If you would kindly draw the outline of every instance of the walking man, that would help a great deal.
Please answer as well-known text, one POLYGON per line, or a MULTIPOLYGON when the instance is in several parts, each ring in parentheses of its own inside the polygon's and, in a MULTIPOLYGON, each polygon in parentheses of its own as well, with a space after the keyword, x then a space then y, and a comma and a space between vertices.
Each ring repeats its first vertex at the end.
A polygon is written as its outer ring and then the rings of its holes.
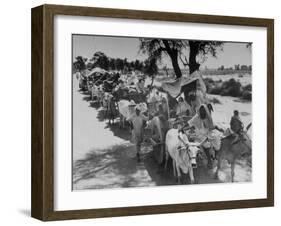
POLYGON ((136 146, 137 159, 139 163, 140 161, 140 157, 141 143, 143 142, 144 128, 145 122, 149 119, 142 114, 141 113, 139 108, 138 105, 135 109, 135 113, 129 121, 131 122, 132 135, 132 139, 136 146))

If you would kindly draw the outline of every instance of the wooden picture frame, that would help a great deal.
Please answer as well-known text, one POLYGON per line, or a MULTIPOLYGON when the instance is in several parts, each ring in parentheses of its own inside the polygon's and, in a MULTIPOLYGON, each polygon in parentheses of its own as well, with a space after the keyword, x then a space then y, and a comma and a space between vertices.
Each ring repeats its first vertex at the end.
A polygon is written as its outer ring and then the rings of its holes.
POLYGON ((122 216, 152 214, 157 214, 182 212, 258 207, 274 206, 274 19, 269 19, 203 15, 176 13, 160 12, 117 9, 84 7, 53 5, 43 5, 32 9, 32 117, 32 190, 31 213, 32 217, 45 221, 58 220, 92 218, 122 216), (267 198, 263 199, 255 199, 232 201, 226 201, 195 203, 186 203, 163 205, 114 208, 89 209, 62 211, 54 211, 54 141, 53 137, 54 129, 54 15, 86 16, 148 20, 181 22, 200 23, 223 25, 233 25, 263 27, 267 29, 267 198))

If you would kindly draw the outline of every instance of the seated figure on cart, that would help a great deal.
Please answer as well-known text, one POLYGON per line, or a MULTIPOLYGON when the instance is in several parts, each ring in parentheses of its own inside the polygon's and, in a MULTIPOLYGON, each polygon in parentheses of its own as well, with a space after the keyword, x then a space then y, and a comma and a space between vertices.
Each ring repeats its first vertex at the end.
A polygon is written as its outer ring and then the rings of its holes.
POLYGON ((216 130, 222 133, 222 129, 218 128, 213 122, 210 109, 209 109, 207 105, 203 104, 199 107, 198 111, 194 117, 188 121, 188 125, 195 130, 196 138, 198 141, 202 143, 202 148, 204 151, 207 157, 208 161, 208 167, 212 169, 212 160, 215 156, 210 154, 213 149, 214 153, 220 150, 220 134, 216 133, 215 129, 216 130))
POLYGON ((179 97, 177 106, 176 107, 176 113, 177 117, 188 116, 192 116, 193 114, 193 112, 191 106, 182 98, 184 97, 179 97))

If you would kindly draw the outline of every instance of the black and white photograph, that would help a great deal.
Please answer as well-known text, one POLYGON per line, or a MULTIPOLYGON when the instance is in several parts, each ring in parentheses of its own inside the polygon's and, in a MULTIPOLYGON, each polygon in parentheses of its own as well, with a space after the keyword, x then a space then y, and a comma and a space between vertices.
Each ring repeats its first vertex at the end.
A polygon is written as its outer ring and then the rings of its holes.
POLYGON ((252 43, 217 40, 168 39, 164 38, 105 36, 90 34, 72 34, 72 85, 72 190, 104 189, 180 185, 190 186, 220 183, 252 183, 252 178, 252 71, 252 43))

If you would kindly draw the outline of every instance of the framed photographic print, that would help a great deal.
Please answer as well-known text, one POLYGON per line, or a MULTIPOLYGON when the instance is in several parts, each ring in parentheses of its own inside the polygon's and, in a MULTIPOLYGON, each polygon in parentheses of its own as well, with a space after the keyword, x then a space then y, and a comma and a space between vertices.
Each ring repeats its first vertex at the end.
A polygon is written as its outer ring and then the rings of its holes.
POLYGON ((43 5, 32 9, 32 216, 43 221, 105 217, 241 208, 274 206, 274 21, 270 19, 202 15, 102 8, 50 5, 43 5))

